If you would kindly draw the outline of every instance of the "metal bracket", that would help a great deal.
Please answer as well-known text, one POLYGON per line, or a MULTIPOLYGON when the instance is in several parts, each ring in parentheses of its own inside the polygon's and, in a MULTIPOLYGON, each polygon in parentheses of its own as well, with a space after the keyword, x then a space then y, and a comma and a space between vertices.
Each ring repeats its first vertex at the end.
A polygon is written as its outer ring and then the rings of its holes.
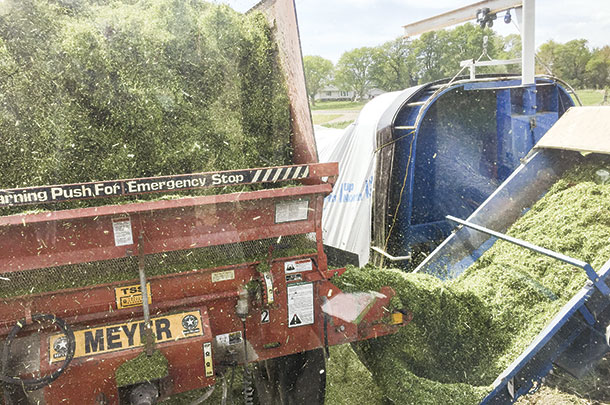
POLYGON ((372 246, 371 249, 385 257, 391 261, 400 261, 411 260, 411 255, 403 256, 393 256, 378 247, 372 246))
POLYGON ((266 295, 266 301, 265 305, 272 305, 274 302, 274 292, 273 281, 270 272, 264 272, 263 275, 263 282, 266 295))
POLYGON ((489 229, 482 226, 471 223, 449 215, 445 217, 451 221, 508 242, 547 256, 580 268, 584 270, 588 278, 599 291, 605 296, 610 296, 610 288, 606 285, 605 280, 600 278, 598 274, 589 263, 576 259, 530 243, 489 229))

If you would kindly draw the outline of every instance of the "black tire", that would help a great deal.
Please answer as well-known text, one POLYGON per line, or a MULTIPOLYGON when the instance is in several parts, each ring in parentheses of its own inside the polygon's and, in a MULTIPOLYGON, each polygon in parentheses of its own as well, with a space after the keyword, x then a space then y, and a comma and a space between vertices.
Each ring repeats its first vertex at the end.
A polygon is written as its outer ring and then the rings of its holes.
POLYGON ((325 400, 326 374, 324 349, 315 349, 310 351, 299 353, 260 362, 254 368, 254 378, 257 397, 260 404, 279 405, 299 405, 303 404, 314 405, 323 405, 325 400))

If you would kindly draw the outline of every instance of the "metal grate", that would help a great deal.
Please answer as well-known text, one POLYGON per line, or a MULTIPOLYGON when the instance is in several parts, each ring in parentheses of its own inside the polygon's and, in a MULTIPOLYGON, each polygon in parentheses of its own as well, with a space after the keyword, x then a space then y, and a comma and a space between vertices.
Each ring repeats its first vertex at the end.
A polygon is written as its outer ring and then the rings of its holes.
MULTIPOLYGON (((315 234, 301 234, 297 235, 283 236, 278 243, 278 238, 265 239, 200 248, 167 252, 145 256, 145 269, 147 276, 165 275, 198 269, 202 269, 262 260, 266 260, 270 245, 274 244, 273 257, 276 258, 316 252, 315 234)), ((72 288, 90 286, 112 282, 136 279, 138 275, 138 256, 133 256, 102 261, 52 267, 10 273, 0 280, 0 297, 4 298, 72 288)))

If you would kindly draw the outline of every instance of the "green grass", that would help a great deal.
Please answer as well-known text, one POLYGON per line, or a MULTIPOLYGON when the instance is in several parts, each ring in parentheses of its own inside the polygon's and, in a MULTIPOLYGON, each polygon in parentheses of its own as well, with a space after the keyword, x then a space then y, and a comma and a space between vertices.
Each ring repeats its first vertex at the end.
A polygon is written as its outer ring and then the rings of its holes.
POLYGON ((314 105, 311 106, 312 111, 327 110, 360 110, 366 103, 366 101, 355 102, 347 101, 327 101, 323 102, 319 101, 314 105))
MULTIPOLYGON (((583 106, 600 105, 603 99, 604 91, 602 90, 583 89, 581 90, 577 90, 576 92, 581 101, 583 106)), ((573 101, 577 104, 576 100, 573 101)))
POLYGON ((328 123, 323 125, 325 127, 329 128, 344 129, 354 122, 355 121, 352 120, 348 121, 344 121, 332 123, 328 123))
POLYGON ((313 114, 313 123, 317 125, 322 125, 336 119, 341 117, 343 115, 341 114, 313 114))

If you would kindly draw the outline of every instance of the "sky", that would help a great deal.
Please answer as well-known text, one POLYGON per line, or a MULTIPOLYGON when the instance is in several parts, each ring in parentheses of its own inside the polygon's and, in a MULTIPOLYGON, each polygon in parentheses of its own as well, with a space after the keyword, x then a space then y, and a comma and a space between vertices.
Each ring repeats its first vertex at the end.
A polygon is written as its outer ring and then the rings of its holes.
MULTIPOLYGON (((475 0, 295 0, 302 47, 304 55, 319 55, 336 63, 343 52, 363 46, 376 46, 402 35, 404 25, 474 3, 475 0)), ((591 47, 610 45, 610 0, 536 0, 536 47, 551 39, 561 43, 574 39, 586 39, 591 47)), ((493 27, 499 34, 504 35, 518 32, 514 24, 505 24, 499 16, 493 27)), ((226 2, 239 11, 245 11, 258 1, 249 0, 215 0, 219 2, 226 2)))

